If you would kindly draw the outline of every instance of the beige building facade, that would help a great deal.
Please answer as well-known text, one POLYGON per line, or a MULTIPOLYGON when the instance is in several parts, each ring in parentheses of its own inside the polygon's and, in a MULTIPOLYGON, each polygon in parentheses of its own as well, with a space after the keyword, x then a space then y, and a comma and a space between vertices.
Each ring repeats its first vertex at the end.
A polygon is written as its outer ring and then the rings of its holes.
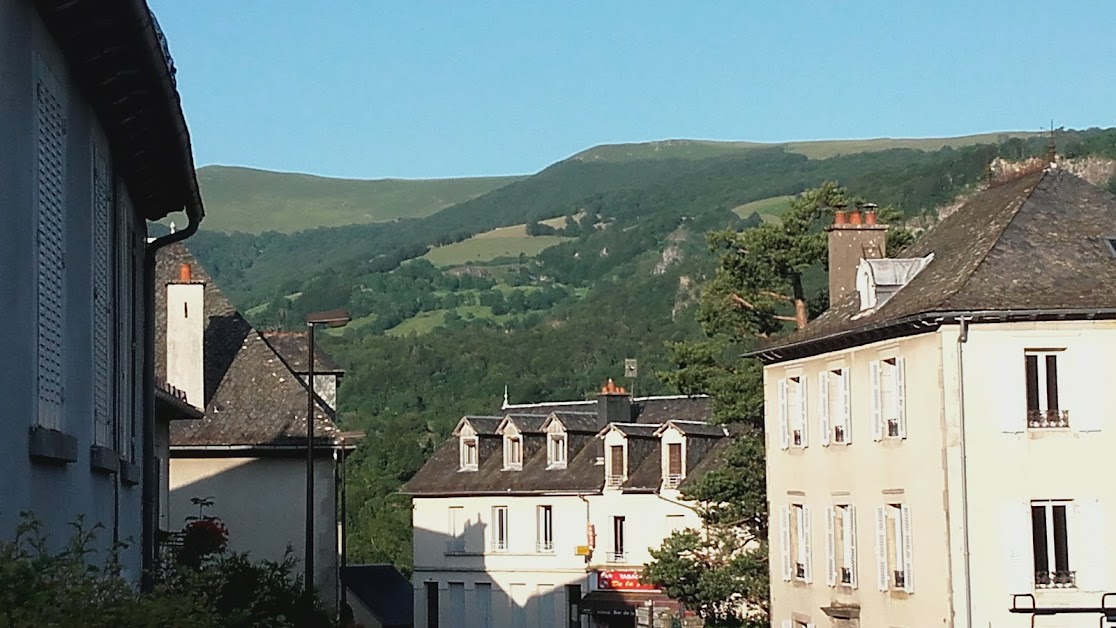
MULTIPOLYGON (((1110 404, 1105 357, 1116 348, 1115 304, 1100 290, 1102 279, 1116 274, 1116 252, 1105 237, 1116 232, 1116 200, 1054 167, 987 190, 921 238, 897 260, 860 261, 861 285, 806 329, 763 349, 770 514, 772 624, 780 627, 823 626, 903 627, 932 626, 1019 628, 1032 625, 1030 613, 1011 613, 1012 606, 1044 609, 1098 608, 1104 592, 1113 590, 1114 540, 1104 517, 1116 511, 1116 495, 1101 468, 1116 442, 1116 429, 1107 422, 1110 404), (862 278, 873 264, 876 280, 893 271, 892 264, 915 270, 884 290, 862 278), (1055 213, 1062 222, 1057 233, 1042 228, 1055 213)), ((1034 626, 1098 626, 1100 612, 1036 616, 1034 626)))

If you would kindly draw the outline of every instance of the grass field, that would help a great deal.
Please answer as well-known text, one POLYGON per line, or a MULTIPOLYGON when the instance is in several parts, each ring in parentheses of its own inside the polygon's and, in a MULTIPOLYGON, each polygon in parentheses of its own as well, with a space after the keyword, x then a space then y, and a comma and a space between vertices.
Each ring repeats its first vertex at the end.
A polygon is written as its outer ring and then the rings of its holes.
MULTIPOLYGON (((515 257, 521 254, 533 256, 545 249, 570 239, 562 236, 527 236, 525 224, 511 226, 499 228, 476 235, 463 241, 432 249, 424 257, 437 266, 451 266, 460 265, 470 262, 482 262, 504 257, 515 257)), ((558 221, 564 225, 564 219, 553 219, 545 222, 549 224, 558 221)))
POLYGON ((239 231, 257 233, 269 230, 290 232, 316 227, 388 221, 400 218, 426 216, 451 205, 473 198, 522 178, 513 176, 417 180, 386 179, 372 180, 335 179, 295 173, 282 173, 238 167, 208 166, 197 171, 206 212, 203 228, 218 231, 239 231))
POLYGON ((757 213, 766 221, 770 218, 777 217, 790 207, 790 202, 793 196, 783 196, 771 197, 755 201, 738 206, 732 211, 742 218, 745 218, 754 212, 757 213))

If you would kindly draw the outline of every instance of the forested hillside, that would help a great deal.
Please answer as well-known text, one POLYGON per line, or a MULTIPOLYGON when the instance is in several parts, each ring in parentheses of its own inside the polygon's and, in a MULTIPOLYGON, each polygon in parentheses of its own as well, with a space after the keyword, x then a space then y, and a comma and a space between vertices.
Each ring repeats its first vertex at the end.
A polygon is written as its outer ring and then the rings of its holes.
MULTIPOLYGON (((300 327, 306 311, 347 307, 356 320, 322 343, 349 370, 340 399, 344 426, 368 432, 350 473, 350 545, 354 560, 410 564, 410 503, 394 494, 463 414, 496 411, 506 386, 513 402, 584 398, 608 377, 617 377, 624 357, 641 360, 636 394, 670 392, 659 373, 672 369, 665 342, 696 339, 701 333, 693 312, 702 284, 715 266, 703 234, 716 229, 744 229, 777 219, 786 197, 835 179, 852 194, 893 208, 924 225, 934 222, 936 208, 986 181, 989 165, 997 156, 1015 159, 1046 153, 1048 138, 1033 137, 927 151, 900 148, 815 159, 781 148, 762 147, 716 155, 641 159, 569 159, 531 176, 421 218, 291 233, 231 234, 203 231, 187 242, 229 296, 258 325, 300 327), (511 225, 525 238, 550 237, 538 253, 486 258, 465 265, 422 259, 432 248, 511 225), (757 208, 756 213, 733 213, 743 206, 757 208)), ((1116 156, 1116 130, 1060 133, 1064 154, 1116 156)), ((812 300, 824 304, 821 268, 809 279, 812 300)))

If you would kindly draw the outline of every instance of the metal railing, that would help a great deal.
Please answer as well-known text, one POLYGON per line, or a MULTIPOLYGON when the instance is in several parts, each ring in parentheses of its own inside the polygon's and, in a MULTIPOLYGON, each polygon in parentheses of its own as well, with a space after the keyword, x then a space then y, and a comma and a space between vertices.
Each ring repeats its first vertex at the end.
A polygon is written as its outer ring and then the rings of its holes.
POLYGON ((506 540, 501 541, 493 541, 491 544, 491 550, 494 552, 507 552, 508 548, 506 540))
POLYGON ((1069 414, 1068 410, 1058 410, 1029 410, 1027 413, 1027 423, 1029 428, 1065 428, 1069 427, 1069 414))
POLYGON ((682 474, 678 473, 673 473, 666 476, 664 482, 664 487, 669 488, 677 488, 680 484, 683 478, 682 474))
POLYGON ((627 556, 626 552, 607 552, 607 561, 611 563, 627 563, 627 556))
POLYGON ((1071 570, 1061 570, 1059 571, 1039 571, 1035 572, 1035 589, 1041 589, 1064 588, 1076 588, 1076 572, 1071 570))
POLYGON ((619 487, 623 484, 626 479, 626 477, 622 475, 608 475, 606 478, 606 486, 614 488, 619 487))
POLYGON ((536 552, 538 553, 549 554, 554 553, 554 546, 552 541, 540 541, 536 543, 536 552))

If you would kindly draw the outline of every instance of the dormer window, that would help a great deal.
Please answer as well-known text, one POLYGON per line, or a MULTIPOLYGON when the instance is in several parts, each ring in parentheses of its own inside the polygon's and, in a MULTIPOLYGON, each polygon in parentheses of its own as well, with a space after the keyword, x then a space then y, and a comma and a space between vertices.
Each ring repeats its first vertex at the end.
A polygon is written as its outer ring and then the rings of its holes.
POLYGON ((504 440, 504 469, 521 469, 523 456, 522 445, 522 437, 517 434, 513 435, 505 435, 504 440))
POLYGON ((626 478, 625 451, 624 445, 609 445, 607 476, 607 485, 611 487, 618 487, 622 485, 626 478))
POLYGON ((932 253, 924 257, 899 259, 862 259, 857 269, 856 278, 856 285, 860 298, 860 310, 865 311, 878 307, 886 302, 930 263, 934 257, 932 253))
POLYGON ((552 433, 548 435, 548 468, 565 468, 567 463, 567 437, 565 433, 552 433))
POLYGON ((460 440, 460 469, 463 471, 475 471, 478 467, 478 442, 476 436, 472 437, 462 437, 460 440))
POLYGON ((683 443, 666 443, 666 467, 664 477, 664 482, 667 488, 677 488, 684 477, 683 458, 683 443))

